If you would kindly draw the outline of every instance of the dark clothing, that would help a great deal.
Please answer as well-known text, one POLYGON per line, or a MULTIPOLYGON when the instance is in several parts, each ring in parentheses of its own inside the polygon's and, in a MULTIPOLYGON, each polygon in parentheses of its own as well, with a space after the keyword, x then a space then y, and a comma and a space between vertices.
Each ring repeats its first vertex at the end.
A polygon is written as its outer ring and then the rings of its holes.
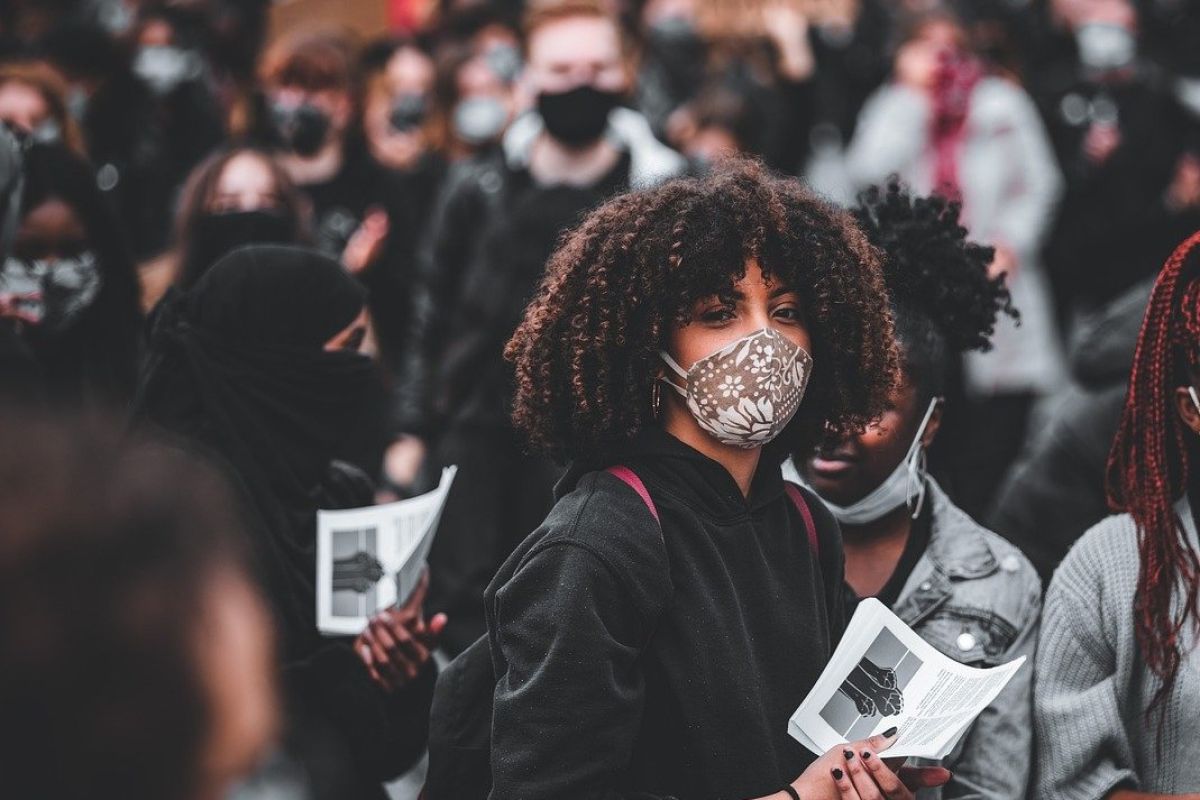
POLYGON ((558 487, 559 500, 545 522, 507 561, 486 593, 489 639, 498 677, 492 726, 493 800, 557 798, 745 798, 768 794, 796 778, 815 757, 787 734, 787 720, 815 683, 842 633, 843 556, 836 523, 812 493, 804 493, 819 532, 820 564, 811 549, 800 513, 787 498, 777 462, 761 462, 747 499, 722 466, 656 428, 614 453, 612 462, 628 465, 645 483, 661 517, 661 529, 635 491, 596 465, 575 465, 558 487))
POLYGON ((1163 201, 1181 156, 1188 146, 1188 132, 1195 124, 1189 121, 1164 80, 1147 69, 1122 82, 1099 84, 1071 71, 1057 79, 1051 72, 1041 93, 1042 111, 1067 185, 1044 251, 1058 300, 1064 309, 1094 309, 1112 300, 1139 281, 1155 274, 1174 247, 1200 224, 1200 216, 1194 211, 1174 211, 1163 201), (1093 125, 1114 125, 1119 131, 1119 144, 1106 159, 1098 163, 1088 156, 1085 143, 1093 125))
POLYGON ((917 518, 912 521, 908 538, 894 571, 885 585, 876 596, 878 600, 889 608, 895 607, 912 571, 924 555, 932 534, 932 501, 927 497, 917 518))
POLYGON ((548 459, 527 453, 514 430, 488 427, 458 427, 442 439, 432 463, 457 465, 458 471, 448 497, 428 561, 432 564, 429 609, 447 613, 449 620, 439 643, 446 652, 457 655, 485 632, 482 596, 498 567, 521 542, 541 524, 553 503, 553 486, 564 470, 548 459))
POLYGON ((193 167, 224 140, 225 133, 220 110, 209 86, 200 80, 187 81, 162 99, 156 99, 136 77, 122 72, 103 83, 90 100, 82 124, 88 152, 96 167, 98 184, 118 209, 119 222, 137 260, 150 257, 167 248, 177 193, 193 167))
POLYGON ((630 186, 630 156, 624 154, 610 173, 591 187, 539 186, 526 168, 511 167, 499 151, 453 171, 432 222, 432 241, 424 263, 425 277, 412 360, 400 386, 400 428, 424 435, 433 447, 424 473, 435 476, 444 465, 457 464, 460 468, 430 556, 431 576, 428 609, 448 612, 451 626, 442 645, 455 654, 475 640, 484 630, 482 602, 484 588, 513 548, 539 524, 552 505, 552 488, 561 471, 544 458, 529 455, 510 423, 513 375, 502 353, 544 273, 545 264, 563 231, 605 199, 630 186))
POLYGON ((430 223, 430 233, 420 257, 421 273, 416 301, 414 336, 397 396, 398 428, 433 439, 454 423, 508 426, 509 373, 501 357, 504 345, 515 329, 544 272, 544 266, 563 230, 608 197, 629 188, 630 162, 626 154, 608 175, 591 187, 541 186, 524 167, 510 166, 499 149, 451 169, 430 223))
POLYGON ((888 55, 888 41, 893 25, 890 12, 880 0, 865 0, 858 5, 860 9, 852 30, 844 31, 814 26, 810 28, 809 37, 816 63, 815 73, 812 77, 816 123, 822 125, 824 131, 837 134, 839 143, 851 142, 859 114, 868 97, 883 83, 891 69, 891 60, 888 55))
POLYGON ((1128 375, 1151 284, 1144 281, 1094 316, 1084 328, 1071 357, 1072 374, 1076 384, 1018 462, 997 495, 997 501, 988 518, 989 526, 1020 548, 1033 563, 1047 586, 1055 569, 1078 538, 1109 514, 1104 485, 1107 459, 1124 404, 1128 375))
POLYGON ((159 426, 202 442, 226 459, 247 491, 263 524, 255 545, 284 633, 284 655, 306 651, 315 640, 314 541, 295 529, 307 529, 317 508, 315 495, 342 438, 362 411, 361 398, 373 369, 368 358, 357 353, 323 351, 324 342, 350 324, 361 312, 366 294, 336 262, 312 251, 291 247, 259 245, 242 248, 218 261, 190 291, 170 296, 157 312, 150 357, 139 394, 139 410, 159 426), (281 292, 287 290, 288 302, 279 302, 281 292))
POLYGON ((298 186, 312 203, 314 244, 324 253, 340 259, 348 243, 371 210, 380 209, 388 215, 387 239, 376 261, 368 266, 359 277, 370 292, 369 305, 384 360, 390 365, 398 364, 404 347, 410 322, 409 315, 412 303, 411 287, 415 279, 413 261, 420 215, 419 209, 409 200, 407 179, 375 162, 357 143, 347 143, 342 168, 328 181, 298 186))
POLYGON ((937 475, 956 504, 972 518, 981 518, 995 502, 996 492, 1022 451, 1035 398, 1032 393, 1005 393, 983 398, 962 395, 949 405, 940 439, 942 447, 938 448, 937 475))
POLYGON ((381 782, 394 777, 417 760, 423 747, 434 678, 432 666, 418 681, 392 696, 376 686, 346 639, 322 637, 315 626, 316 512, 319 508, 368 505, 373 499, 369 480, 351 467, 330 468, 340 443, 368 413, 362 398, 374 372, 370 359, 357 353, 323 350, 324 343, 351 323, 362 310, 366 294, 338 263, 315 252, 296 248, 260 245, 239 249, 217 262, 190 291, 168 297, 156 313, 153 348, 139 395, 140 415, 215 457, 234 481, 250 521, 255 568, 279 627, 279 652, 289 724, 333 743, 318 749, 313 774, 323 774, 329 760, 351 763, 347 782, 318 777, 337 798, 382 798, 381 782))

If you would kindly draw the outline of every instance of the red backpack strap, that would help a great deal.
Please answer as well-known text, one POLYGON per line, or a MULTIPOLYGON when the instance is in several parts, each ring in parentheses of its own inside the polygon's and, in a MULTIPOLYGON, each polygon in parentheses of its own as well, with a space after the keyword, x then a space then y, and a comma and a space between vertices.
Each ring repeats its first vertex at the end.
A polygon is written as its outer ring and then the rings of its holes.
POLYGON ((642 500, 657 523, 661 523, 657 509, 643 481, 629 467, 622 465, 616 465, 607 468, 605 471, 622 481, 634 490, 642 500))
POLYGON ((810 509, 799 486, 794 483, 785 481, 785 489, 788 496, 803 518, 811 550, 819 561, 820 555, 820 544, 815 525, 810 509))

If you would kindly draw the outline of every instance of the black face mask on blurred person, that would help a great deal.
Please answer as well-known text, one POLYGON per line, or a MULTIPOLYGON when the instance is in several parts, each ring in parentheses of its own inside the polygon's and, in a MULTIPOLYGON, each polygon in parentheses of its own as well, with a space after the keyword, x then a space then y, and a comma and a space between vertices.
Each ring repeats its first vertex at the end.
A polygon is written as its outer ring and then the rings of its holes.
POLYGON ((406 132, 418 128, 425 120, 427 109, 427 104, 424 95, 413 93, 399 95, 393 100, 389 115, 389 123, 396 132, 406 132))
POLYGON ((619 103, 622 97, 619 93, 602 91, 588 83, 565 92, 539 94, 537 98, 537 109, 549 134, 567 146, 579 147, 593 143, 601 137, 606 129, 609 114, 619 103))
POLYGON ((326 142, 331 125, 331 119, 323 110, 309 103, 305 103, 298 106, 285 106, 277 104, 272 108, 272 117, 283 146, 301 157, 309 157, 316 154, 326 142))
POLYGON ((252 244, 294 244, 297 239, 296 222, 288 213, 277 209, 258 209, 254 210, 203 214, 197 218, 183 262, 183 271, 180 281, 184 288, 189 288, 220 258, 239 247, 252 244))

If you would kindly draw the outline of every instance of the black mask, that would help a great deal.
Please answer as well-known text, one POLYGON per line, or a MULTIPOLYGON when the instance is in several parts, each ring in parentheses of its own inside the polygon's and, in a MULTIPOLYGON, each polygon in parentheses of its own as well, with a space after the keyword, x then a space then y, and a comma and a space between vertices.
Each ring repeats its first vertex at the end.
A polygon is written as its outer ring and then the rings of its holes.
POLYGON ((272 109, 272 117, 283 146, 301 157, 308 157, 316 154, 324 144, 327 138, 331 124, 329 116, 319 108, 309 103, 305 103, 298 106, 289 106, 275 105, 272 109))
POLYGON ((405 132, 419 127, 423 122, 426 116, 427 104, 423 95, 414 93, 398 95, 393 101, 389 115, 389 123, 396 132, 405 132))
POLYGON ((289 244, 298 241, 296 220, 284 211, 272 209, 204 214, 198 218, 191 234, 189 246, 183 262, 183 269, 180 281, 184 288, 190 287, 215 263, 225 255, 239 247, 251 244, 289 244))
POLYGON ((549 134, 567 146, 583 146, 594 142, 602 136, 606 128, 610 111, 619 104, 621 97, 620 93, 601 91, 588 83, 565 92, 538 94, 537 109, 549 134))

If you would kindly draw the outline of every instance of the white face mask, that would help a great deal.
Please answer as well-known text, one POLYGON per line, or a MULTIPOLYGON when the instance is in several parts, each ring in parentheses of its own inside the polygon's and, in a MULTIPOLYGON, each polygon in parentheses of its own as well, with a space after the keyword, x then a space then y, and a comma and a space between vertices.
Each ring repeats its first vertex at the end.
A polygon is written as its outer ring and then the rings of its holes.
POLYGON ((724 444, 745 449, 757 449, 775 438, 788 424, 798 409, 812 371, 812 357, 773 328, 764 328, 724 346, 714 353, 697 361, 686 372, 665 351, 659 354, 670 369, 686 381, 686 389, 663 377, 663 381, 685 399, 687 406, 702 429, 724 444))
POLYGON ((1200 412, 1200 398, 1197 394, 1195 388, 1189 385, 1187 388, 1187 390, 1192 401, 1198 412, 1200 412))
POLYGON ((1194 77, 1185 78, 1181 77, 1176 80, 1176 97, 1185 108, 1195 117, 1200 117, 1200 78, 1194 77))
POLYGON ((1083 24, 1077 29, 1075 34, 1080 60, 1086 67, 1099 70, 1107 70, 1120 68, 1132 62, 1136 53, 1136 39, 1133 33, 1122 26, 1109 23, 1092 22, 1083 24))
POLYGON ((887 479, 870 493, 858 501, 847 506, 839 506, 821 498, 839 523, 849 525, 864 525, 878 520, 903 504, 908 504, 914 519, 918 516, 923 505, 926 480, 925 455, 922 438, 940 399, 933 397, 905 457, 887 479))

